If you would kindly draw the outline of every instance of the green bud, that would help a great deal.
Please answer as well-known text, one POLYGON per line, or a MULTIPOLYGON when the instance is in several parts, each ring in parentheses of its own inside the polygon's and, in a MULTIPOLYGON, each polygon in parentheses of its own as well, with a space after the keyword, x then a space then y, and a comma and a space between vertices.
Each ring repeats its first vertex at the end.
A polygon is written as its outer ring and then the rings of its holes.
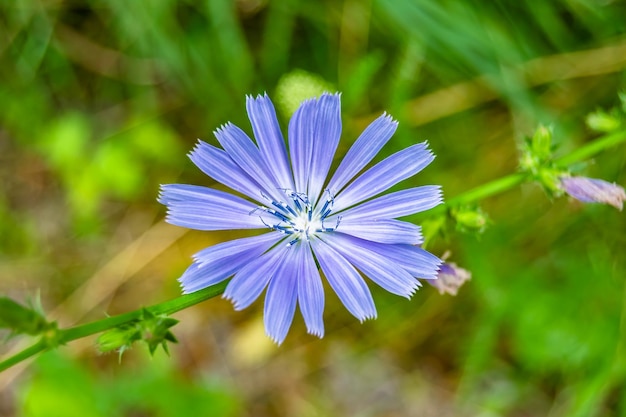
POLYGON ((619 129, 621 125, 621 120, 614 111, 612 114, 607 113, 601 110, 599 110, 592 113, 588 114, 586 118, 586 122, 590 129, 599 132, 611 132, 619 129))
POLYGON ((531 140, 531 150, 534 156, 541 161, 545 161, 551 159, 552 133, 552 129, 544 126, 540 125, 536 130, 531 140))
POLYGON ((46 331, 55 327, 55 323, 48 322, 41 314, 33 309, 28 308, 7 297, 0 297, 0 328, 6 328, 17 334, 24 334, 35 335, 44 333, 46 331))
POLYGON ((540 166, 540 163, 537 158, 533 156, 532 152, 527 147, 522 153, 520 157, 519 164, 522 171, 531 173, 535 175, 540 166))
POLYGON ((455 209, 451 213, 456 222, 458 230, 482 233, 485 229, 488 222, 488 217, 479 207, 470 207, 466 206, 455 209))
POLYGON ((134 323, 130 325, 126 325, 107 331, 99 336, 96 343, 98 348, 101 352, 107 352, 120 349, 126 350, 128 348, 136 341, 141 339, 141 332, 134 323))
POLYGON ((147 344, 150 354, 153 355, 158 346, 162 346, 165 352, 169 355, 167 342, 177 343, 177 339, 169 329, 179 322, 178 320, 162 315, 156 315, 148 310, 143 308, 140 318, 103 333, 97 340, 97 346, 101 352, 107 352, 115 350, 119 352, 120 356, 133 345, 134 342, 141 340, 147 344))

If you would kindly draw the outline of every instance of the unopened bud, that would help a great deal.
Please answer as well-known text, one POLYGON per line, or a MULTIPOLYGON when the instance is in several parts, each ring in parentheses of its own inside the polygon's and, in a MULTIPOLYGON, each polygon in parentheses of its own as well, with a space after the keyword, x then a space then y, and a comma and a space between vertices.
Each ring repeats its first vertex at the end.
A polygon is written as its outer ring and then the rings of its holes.
POLYGON ((586 121, 587 125, 593 130, 599 132, 611 132, 619 129, 621 125, 621 121, 617 115, 607 113, 600 110, 595 112, 591 113, 587 116, 586 121))
POLYGON ((603 180, 584 177, 561 177, 561 184, 563 191, 572 197, 580 201, 587 203, 599 203, 608 204, 613 206, 620 210, 623 208, 623 203, 626 198, 626 193, 623 187, 603 180))
POLYGON ((428 280, 429 283, 438 290, 440 294, 445 294, 456 295, 460 287, 467 281, 471 279, 471 272, 459 267, 454 263, 445 262, 440 266, 437 278, 433 280, 428 280))
POLYGON ((479 208, 465 207, 461 207, 452 211, 452 215, 456 221, 458 228, 463 231, 468 231, 481 233, 484 231, 488 221, 488 216, 479 208))
POLYGON ((535 132, 531 140, 531 148, 533 155, 537 157, 539 160, 544 161, 549 159, 551 155, 552 137, 552 133, 551 129, 545 126, 540 125, 535 132))

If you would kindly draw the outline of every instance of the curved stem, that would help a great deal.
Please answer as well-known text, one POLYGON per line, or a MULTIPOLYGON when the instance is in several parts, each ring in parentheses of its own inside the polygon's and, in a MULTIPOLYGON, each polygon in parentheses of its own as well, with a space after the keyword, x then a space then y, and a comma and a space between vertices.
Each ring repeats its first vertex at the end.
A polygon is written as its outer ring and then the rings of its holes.
MULTIPOLYGON (((59 330, 46 334, 38 341, 29 347, 6 359, 0 363, 0 372, 7 369, 12 366, 37 354, 59 345, 81 338, 102 332, 136 320, 140 318, 142 313, 141 308, 130 312, 110 317, 81 325, 59 330)), ((171 314, 194 305, 223 293, 227 285, 227 281, 220 283, 193 293, 185 295, 145 308, 156 315, 165 314, 171 314)))
POLYGON ((601 137, 555 160, 558 166, 564 167, 591 157, 603 150, 617 145, 626 140, 626 130, 622 130, 601 137))

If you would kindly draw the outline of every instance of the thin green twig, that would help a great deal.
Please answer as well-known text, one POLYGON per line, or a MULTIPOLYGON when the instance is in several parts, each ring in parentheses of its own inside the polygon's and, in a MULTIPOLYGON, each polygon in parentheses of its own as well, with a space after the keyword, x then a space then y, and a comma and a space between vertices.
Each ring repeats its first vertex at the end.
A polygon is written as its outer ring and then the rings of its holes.
MULTIPOLYGON (((60 344, 64 344, 72 341, 78 339, 99 333, 139 319, 142 313, 142 309, 138 309, 130 312, 114 316, 77 326, 48 332, 38 341, 34 344, 1 362, 0 363, 0 372, 5 370, 16 364, 37 354, 55 347, 60 344)), ((145 308, 156 315, 165 314, 169 315, 192 306, 206 300, 222 294, 226 288, 227 282, 223 282, 190 294, 183 295, 172 300, 167 301, 145 308)))

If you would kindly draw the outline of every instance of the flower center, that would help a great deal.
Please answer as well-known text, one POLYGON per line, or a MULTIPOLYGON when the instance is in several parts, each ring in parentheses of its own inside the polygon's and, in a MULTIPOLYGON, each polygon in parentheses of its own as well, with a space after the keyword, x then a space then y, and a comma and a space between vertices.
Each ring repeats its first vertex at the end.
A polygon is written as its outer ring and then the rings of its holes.
POLYGON ((279 220, 275 223, 267 222, 267 216, 260 216, 262 221, 268 228, 293 237, 286 245, 291 246, 302 240, 309 240, 319 233, 334 231, 339 225, 342 216, 338 216, 336 223, 333 227, 328 227, 324 224, 324 220, 330 215, 334 201, 333 197, 328 190, 326 192, 328 196, 319 210, 312 206, 307 196, 302 193, 297 193, 290 190, 283 190, 290 200, 290 202, 277 201, 270 200, 273 207, 260 206, 253 210, 250 214, 260 211, 271 215, 270 219, 279 220))

